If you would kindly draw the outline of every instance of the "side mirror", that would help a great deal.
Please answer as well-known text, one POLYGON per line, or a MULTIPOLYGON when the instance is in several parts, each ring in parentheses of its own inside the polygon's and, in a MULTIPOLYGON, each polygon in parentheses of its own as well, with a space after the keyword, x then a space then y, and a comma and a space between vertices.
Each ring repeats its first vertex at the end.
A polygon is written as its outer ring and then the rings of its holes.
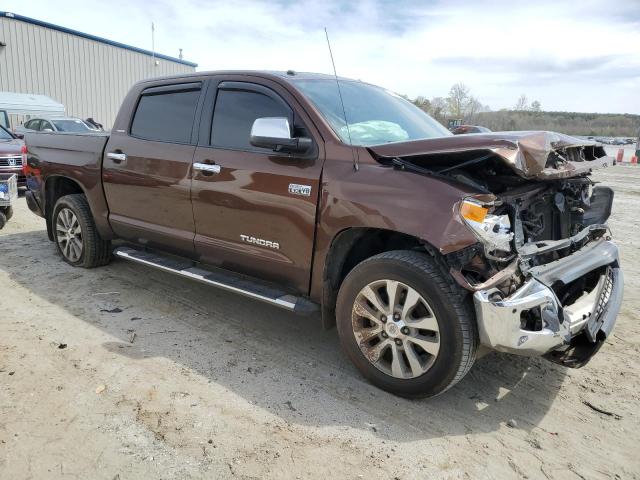
POLYGON ((24 139, 24 133, 20 132, 13 132, 14 136, 19 139, 24 139))
POLYGON ((50 128, 46 128, 41 131, 43 132, 54 132, 54 130, 50 128))
POLYGON ((312 145, 312 139, 305 137, 292 138, 288 119, 284 117, 266 117, 256 119, 252 126, 250 137, 250 144, 256 147, 271 149, 276 152, 304 153, 309 150, 312 145))

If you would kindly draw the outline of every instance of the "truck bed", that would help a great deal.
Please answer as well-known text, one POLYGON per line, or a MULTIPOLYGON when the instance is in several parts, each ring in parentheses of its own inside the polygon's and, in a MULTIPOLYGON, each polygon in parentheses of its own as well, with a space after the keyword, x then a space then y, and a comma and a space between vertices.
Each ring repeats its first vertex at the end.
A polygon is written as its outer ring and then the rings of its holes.
POLYGON ((25 136, 25 142, 28 147, 29 153, 50 164, 77 165, 87 166, 92 164, 100 167, 103 152, 110 135, 106 132, 84 134, 72 133, 29 132, 25 136))

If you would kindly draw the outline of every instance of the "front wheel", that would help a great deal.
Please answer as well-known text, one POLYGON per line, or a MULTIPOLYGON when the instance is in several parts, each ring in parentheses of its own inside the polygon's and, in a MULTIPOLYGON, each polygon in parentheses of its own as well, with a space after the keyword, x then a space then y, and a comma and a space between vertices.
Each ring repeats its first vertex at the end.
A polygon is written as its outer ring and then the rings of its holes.
POLYGON ((81 194, 72 194, 60 198, 55 205, 52 218, 52 224, 54 232, 54 237, 57 249, 67 263, 76 266, 91 268, 107 264, 111 255, 110 242, 102 239, 97 230, 86 197, 81 194))
POLYGON ((378 387, 399 395, 409 397, 433 396, 443 392, 459 381, 473 365, 478 339, 473 313, 468 297, 448 276, 433 258, 423 253, 411 251, 390 251, 370 258, 357 265, 346 277, 340 289, 336 308, 338 331, 343 349, 363 375, 378 387))

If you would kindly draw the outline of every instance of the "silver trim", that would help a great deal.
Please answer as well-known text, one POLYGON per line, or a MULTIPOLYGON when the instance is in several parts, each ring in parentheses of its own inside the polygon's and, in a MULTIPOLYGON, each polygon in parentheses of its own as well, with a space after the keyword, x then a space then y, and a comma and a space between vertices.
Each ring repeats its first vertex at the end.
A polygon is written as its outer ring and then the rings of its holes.
POLYGON ((295 195, 299 195, 308 197, 311 195, 312 187, 309 185, 304 185, 300 184, 290 183, 288 187, 288 192, 291 194, 295 195))
POLYGON ((288 300, 292 296, 288 295, 274 299, 249 291, 245 290, 205 278, 204 275, 211 273, 194 267, 182 270, 177 270, 146 260, 138 258, 120 250, 115 250, 115 255, 138 263, 147 265, 158 269, 176 274, 210 285, 255 299, 285 308, 292 311, 295 309, 296 303, 288 300))
MULTIPOLYGON (((495 350, 522 355, 535 356, 543 355, 564 345, 569 344, 572 338, 587 328, 591 317, 597 314, 607 272, 602 275, 600 280, 594 288, 569 305, 562 305, 553 290, 547 285, 545 276, 532 276, 512 294, 505 298, 493 298, 501 292, 494 288, 478 291, 473 295, 481 344, 495 350), (537 331, 523 329, 521 323, 521 313, 539 307, 544 327, 537 331)), ((623 280, 622 272, 617 266, 618 248, 610 242, 600 242, 588 249, 589 255, 585 256, 581 250, 563 259, 570 265, 576 259, 581 259, 582 265, 581 276, 602 266, 602 257, 608 258, 612 273, 612 289, 604 310, 597 319, 601 324, 593 327, 607 336, 611 333, 622 302, 623 280)), ((545 266, 541 265, 540 272, 545 272, 545 266)), ((551 262, 551 268, 555 268, 555 262, 551 262)))
POLYGON ((107 152, 107 158, 108 158, 115 161, 123 162, 127 160, 127 158, 126 154, 122 153, 109 152, 108 154, 107 152))
POLYGON ((197 171, 207 172, 217 174, 219 174, 221 170, 221 166, 214 164, 208 164, 196 162, 193 165, 193 169, 197 171))

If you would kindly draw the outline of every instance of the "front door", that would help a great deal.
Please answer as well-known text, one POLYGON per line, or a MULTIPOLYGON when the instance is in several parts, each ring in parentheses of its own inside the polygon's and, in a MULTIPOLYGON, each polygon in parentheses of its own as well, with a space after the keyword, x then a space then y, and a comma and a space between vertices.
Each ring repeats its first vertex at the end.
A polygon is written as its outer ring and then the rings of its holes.
POLYGON ((308 290, 314 238, 317 207, 323 156, 322 143, 307 117, 289 94, 278 85, 265 80, 263 84, 234 81, 219 81, 213 80, 204 103, 199 142, 194 158, 194 166, 210 165, 204 169, 194 168, 192 184, 192 198, 195 223, 195 251, 201 261, 282 284, 304 293, 308 290), (255 119, 264 117, 287 117, 294 128, 294 133, 314 138, 313 151, 303 156, 280 153, 252 146, 249 141, 251 128, 255 119))
POLYGON ((137 243, 188 256, 194 256, 193 240, 195 228, 190 195, 191 179, 191 166, 195 150, 194 121, 201 91, 201 82, 147 88, 141 92, 129 131, 114 131, 105 149, 105 157, 103 161, 103 181, 105 194, 110 210, 109 221, 115 233, 120 237, 137 243))

